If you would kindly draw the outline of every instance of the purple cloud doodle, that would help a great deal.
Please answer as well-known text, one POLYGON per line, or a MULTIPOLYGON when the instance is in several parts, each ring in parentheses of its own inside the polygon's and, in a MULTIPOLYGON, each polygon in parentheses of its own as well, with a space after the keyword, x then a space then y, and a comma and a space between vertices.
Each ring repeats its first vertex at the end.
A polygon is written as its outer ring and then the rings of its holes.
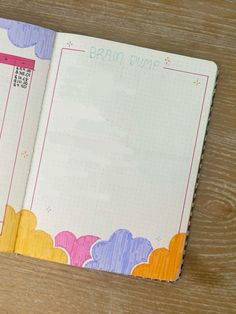
POLYGON ((70 264, 74 266, 82 266, 84 262, 90 259, 91 258, 90 251, 91 246, 100 238, 96 236, 88 235, 82 236, 78 238, 72 233, 68 231, 63 231, 56 235, 55 240, 55 246, 58 247, 64 248, 66 250, 70 257, 70 264))
POLYGON ((20 48, 25 48, 35 46, 35 53, 38 58, 45 59, 50 59, 52 53, 54 42, 56 32, 42 27, 29 24, 22 22, 0 18, 0 28, 8 30, 8 36, 10 41, 16 46, 20 48))
POLYGON ((84 264, 84 267, 113 272, 125 274, 130 274, 134 266, 140 263, 147 261, 149 255, 153 249, 151 243, 146 239, 141 237, 133 238, 131 233, 127 230, 123 229, 119 229, 112 234, 108 241, 100 241, 96 242, 92 248, 92 259, 84 264))

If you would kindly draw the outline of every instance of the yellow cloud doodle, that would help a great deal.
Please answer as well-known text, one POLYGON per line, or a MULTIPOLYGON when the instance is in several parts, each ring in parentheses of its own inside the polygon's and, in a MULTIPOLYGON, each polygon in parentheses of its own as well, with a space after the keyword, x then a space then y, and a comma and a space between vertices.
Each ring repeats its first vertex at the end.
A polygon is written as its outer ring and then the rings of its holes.
POLYGON ((2 232, 0 236, 0 251, 3 252, 12 252, 14 251, 16 236, 20 219, 21 212, 16 213, 12 207, 8 206, 6 208, 4 220, 3 225, 2 232))
POLYGON ((169 249, 164 248, 160 248, 156 249, 150 254, 148 262, 137 265, 132 271, 132 275, 137 276, 153 279, 157 279, 161 280, 172 281, 176 280, 178 275, 181 264, 185 240, 185 233, 179 233, 174 236, 170 242, 169 249))
POLYGON ((67 255, 63 250, 59 248, 54 248, 53 241, 50 235, 45 232, 40 230, 36 230, 37 221, 35 215, 31 211, 23 209, 21 212, 21 216, 16 242, 15 248, 15 252, 24 255, 47 260, 63 263, 67 263, 67 255))

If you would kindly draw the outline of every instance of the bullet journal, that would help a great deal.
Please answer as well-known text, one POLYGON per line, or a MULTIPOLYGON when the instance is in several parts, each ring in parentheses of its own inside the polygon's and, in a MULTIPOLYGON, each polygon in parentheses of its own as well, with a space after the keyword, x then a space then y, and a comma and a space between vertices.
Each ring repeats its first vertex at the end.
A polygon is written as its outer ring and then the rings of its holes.
POLYGON ((56 32, 38 26, 0 18, 0 250, 80 267, 166 281, 175 281, 179 277, 183 260, 191 210, 195 193, 204 142, 217 76, 217 67, 214 62, 86 36, 56 32))

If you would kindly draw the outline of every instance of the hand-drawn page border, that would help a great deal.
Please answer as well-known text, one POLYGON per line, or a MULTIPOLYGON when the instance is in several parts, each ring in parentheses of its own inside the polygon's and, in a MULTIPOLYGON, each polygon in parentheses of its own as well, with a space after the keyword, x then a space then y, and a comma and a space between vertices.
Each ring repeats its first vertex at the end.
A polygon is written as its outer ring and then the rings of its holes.
MULTIPOLYGON (((185 210, 185 206, 189 187, 190 179, 192 171, 194 158, 195 158, 195 154, 198 138, 201 123, 202 115, 205 103, 205 101, 208 85, 209 75, 198 73, 182 70, 177 69, 169 67, 163 67, 163 70, 168 71, 172 71, 193 76, 202 77, 205 79, 204 93, 202 98, 198 123, 196 134, 193 145, 192 155, 191 160, 188 177, 187 179, 185 192, 182 206, 180 216, 180 220, 178 229, 178 233, 180 233, 183 218, 185 210)), ((63 55, 66 51, 71 51, 75 52, 84 53, 84 50, 68 48, 62 48, 60 54, 59 60, 57 68, 56 76, 54 84, 52 97, 51 101, 45 130, 43 140, 38 167, 36 174, 36 177, 34 185, 30 208, 31 211, 32 209, 37 188, 38 179, 40 174, 40 170, 45 146, 47 135, 49 124, 52 112, 54 100, 57 84, 61 63, 63 55)))

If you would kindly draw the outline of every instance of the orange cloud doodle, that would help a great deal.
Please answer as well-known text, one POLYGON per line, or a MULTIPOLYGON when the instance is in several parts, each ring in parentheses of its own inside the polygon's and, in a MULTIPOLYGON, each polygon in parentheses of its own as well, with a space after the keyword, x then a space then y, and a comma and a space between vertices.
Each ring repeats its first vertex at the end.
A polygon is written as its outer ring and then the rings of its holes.
POLYGON ((47 260, 63 263, 67 263, 68 259, 66 253, 62 249, 54 247, 53 241, 50 235, 45 232, 40 230, 36 230, 37 221, 35 215, 31 211, 27 210, 21 210, 21 218, 19 226, 18 231, 15 248, 15 252, 24 255, 47 260))
POLYGON ((185 240, 185 233, 177 233, 171 240, 169 245, 169 249, 164 248, 160 248, 156 249, 150 254, 148 262, 137 265, 132 271, 132 275, 146 278, 163 280, 170 281, 174 281, 177 279, 179 272, 182 260, 184 246, 185 240))
POLYGON ((6 209, 4 220, 3 224, 2 233, 0 236, 0 251, 3 252, 13 252, 14 250, 15 245, 15 241, 21 214, 19 211, 17 214, 11 206, 7 206, 6 209))

